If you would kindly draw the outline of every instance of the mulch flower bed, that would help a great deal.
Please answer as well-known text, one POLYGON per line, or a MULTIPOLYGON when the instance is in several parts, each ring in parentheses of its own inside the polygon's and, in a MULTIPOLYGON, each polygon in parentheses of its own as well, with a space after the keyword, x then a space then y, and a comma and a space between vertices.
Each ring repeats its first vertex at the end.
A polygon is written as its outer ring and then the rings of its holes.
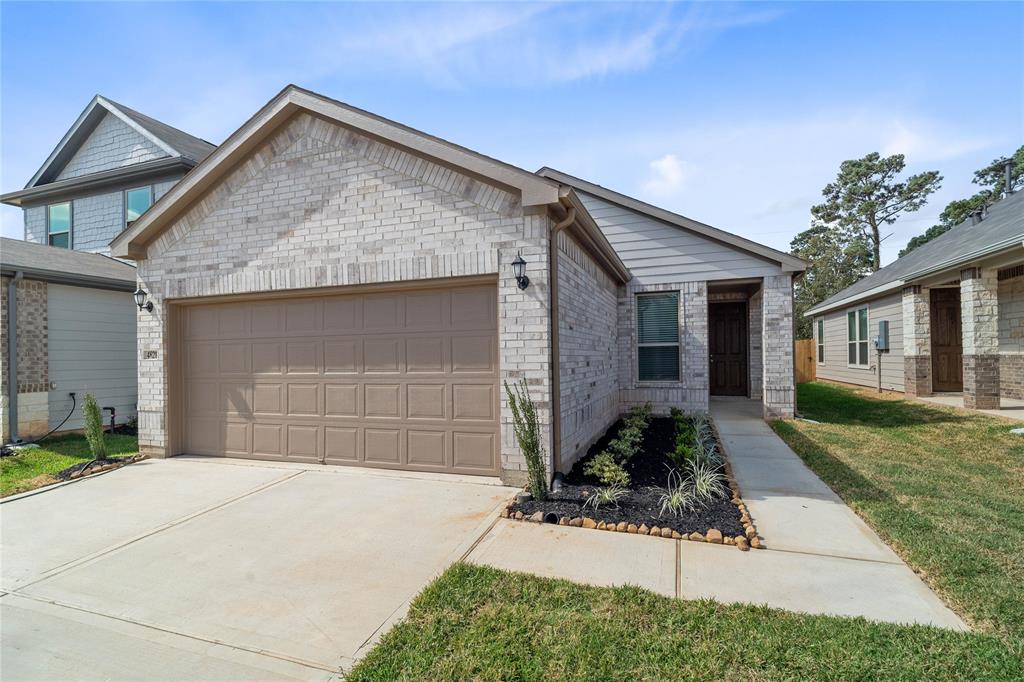
POLYGON ((561 489, 548 495, 546 500, 513 501, 502 513, 503 517, 524 520, 680 539, 735 545, 744 550, 764 546, 739 495, 739 490, 715 431, 719 452, 722 458, 721 471, 728 487, 727 494, 693 510, 679 513, 661 513, 661 496, 665 491, 670 471, 678 468, 669 455, 675 444, 675 423, 670 417, 653 417, 646 429, 638 452, 622 465, 630 477, 630 483, 617 505, 585 506, 585 502, 602 484, 584 471, 588 462, 605 450, 623 427, 623 420, 617 421, 564 478, 561 489))
POLYGON ((120 457, 97 460, 91 460, 78 463, 62 470, 53 476, 62 481, 75 479, 97 473, 113 470, 141 460, 146 459, 146 455, 139 454, 129 457, 120 457))

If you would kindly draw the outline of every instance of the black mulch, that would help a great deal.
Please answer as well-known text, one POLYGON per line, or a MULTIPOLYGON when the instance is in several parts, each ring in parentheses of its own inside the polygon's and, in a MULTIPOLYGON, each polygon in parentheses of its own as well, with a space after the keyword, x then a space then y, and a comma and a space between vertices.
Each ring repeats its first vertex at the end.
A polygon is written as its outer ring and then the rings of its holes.
POLYGON ((659 518, 661 493, 667 484, 669 471, 674 465, 667 455, 674 443, 674 424, 670 418, 654 417, 645 433, 641 449, 625 466, 631 477, 631 484, 627 495, 619 501, 618 507, 605 506, 595 510, 591 507, 583 508, 584 501, 600 483, 582 471, 589 460, 606 448, 622 426, 622 421, 616 422, 565 477, 563 487, 556 493, 551 493, 544 502, 533 501, 513 504, 511 512, 521 511, 528 516, 538 511, 572 518, 586 516, 598 521, 632 523, 638 525, 668 527, 683 534, 694 532, 704 533, 715 527, 725 535, 743 535, 744 530, 737 507, 729 501, 730 494, 704 508, 678 516, 668 514, 659 518))
POLYGON ((120 457, 116 458, 110 458, 95 460, 89 460, 78 463, 62 470, 53 476, 60 480, 68 480, 76 472, 81 471, 83 475, 88 475, 89 471, 109 464, 116 464, 127 463, 131 461, 131 457, 120 457))

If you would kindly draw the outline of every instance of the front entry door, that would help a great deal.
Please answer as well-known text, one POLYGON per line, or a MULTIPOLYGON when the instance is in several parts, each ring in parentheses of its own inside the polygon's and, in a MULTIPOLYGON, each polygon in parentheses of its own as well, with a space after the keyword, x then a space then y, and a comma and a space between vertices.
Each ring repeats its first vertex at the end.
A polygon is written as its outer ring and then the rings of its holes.
POLYGON ((745 302, 709 303, 709 333, 710 391, 711 395, 745 396, 747 392, 748 371, 747 340, 747 311, 745 302))
POLYGON ((932 390, 936 392, 958 392, 963 390, 963 378, 960 290, 956 288, 931 289, 930 296, 930 321, 932 352, 932 390))

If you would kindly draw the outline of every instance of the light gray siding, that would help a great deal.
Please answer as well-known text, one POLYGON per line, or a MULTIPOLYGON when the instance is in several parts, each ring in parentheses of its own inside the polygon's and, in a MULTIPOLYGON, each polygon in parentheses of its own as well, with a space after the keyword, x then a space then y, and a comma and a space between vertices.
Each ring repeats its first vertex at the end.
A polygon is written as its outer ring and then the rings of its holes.
POLYGON ((588 447, 604 433, 619 414, 617 336, 618 287, 570 235, 563 231, 558 236, 558 299, 561 447, 560 460, 563 471, 569 471, 573 463, 585 454, 588 447))
POLYGON ((168 153, 113 114, 107 113, 82 145, 55 178, 61 180, 78 177, 101 171, 119 168, 160 158, 169 157, 168 153))
POLYGON ((72 404, 68 392, 77 393, 77 406, 74 413, 60 429, 77 429, 83 426, 81 408, 86 391, 92 393, 101 407, 112 406, 117 410, 117 423, 123 423, 137 411, 136 309, 130 293, 50 284, 48 298, 49 350, 49 378, 52 383, 49 395, 49 412, 50 428, 55 428, 67 416, 72 404))
POLYGON ((783 274, 779 265, 727 245, 588 194, 580 192, 580 198, 620 257, 638 282, 645 285, 761 277, 783 274))
MULTIPOLYGON (((877 366, 878 356, 873 346, 869 347, 870 364, 866 367, 848 367, 847 311, 865 304, 859 304, 853 307, 827 313, 823 316, 825 320, 825 363, 817 366, 816 374, 819 378, 873 387, 877 385, 877 366)), ((904 391, 904 373, 902 319, 902 295, 897 293, 867 302, 869 339, 876 337, 878 321, 889 320, 890 352, 882 354, 882 388, 889 390, 904 391)), ((817 316, 814 325, 814 332, 817 336, 817 316)))

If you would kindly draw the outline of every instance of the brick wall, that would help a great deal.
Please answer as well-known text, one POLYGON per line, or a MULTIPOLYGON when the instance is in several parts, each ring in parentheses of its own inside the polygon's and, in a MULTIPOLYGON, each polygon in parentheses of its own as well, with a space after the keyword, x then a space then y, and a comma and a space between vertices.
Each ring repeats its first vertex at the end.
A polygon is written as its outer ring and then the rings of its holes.
POLYGON ((762 316, 763 298, 763 293, 759 290, 749 298, 748 302, 749 364, 750 398, 755 399, 761 399, 762 395, 763 371, 763 342, 762 338, 763 320, 762 316))
POLYGON ((1024 400, 1024 276, 998 282, 999 344, 1000 393, 1004 397, 1024 400))
POLYGON ((794 341, 792 281, 792 275, 765 276, 762 287, 763 303, 763 366, 764 370, 763 391, 764 414, 766 418, 792 418, 795 413, 794 341))
MULTIPOLYGON (((904 389, 908 396, 927 396, 932 394, 931 373, 930 290, 919 285, 906 286, 902 291, 902 339, 904 358, 904 389)), ((894 334, 890 334, 891 344, 896 342, 894 334)))
POLYGON ((169 156, 167 152, 139 133, 115 115, 108 113, 104 117, 86 140, 57 176, 56 180, 62 180, 148 161, 169 156))
POLYGON ((961 310, 961 326, 963 337, 963 387, 965 408, 994 409, 999 406, 999 338, 998 283, 995 269, 974 267, 962 270, 960 274, 961 310))
POLYGON ((643 285, 632 279, 626 286, 621 288, 618 309, 619 379, 621 411, 649 402, 657 413, 666 413, 673 406, 692 411, 706 411, 708 407, 708 298, 706 282, 688 282, 643 285), (673 291, 679 293, 680 353, 680 382, 639 382, 637 371, 637 331, 636 294, 657 291, 673 291))
MULTIPOLYGON (((45 282, 22 280, 16 285, 18 342, 17 391, 19 395, 18 433, 21 438, 45 434, 48 418, 47 401, 49 376, 48 347, 47 286, 45 282)), ((8 399, 8 324, 7 285, 11 278, 2 276, 0 284, 0 352, 2 375, 0 383, 3 399, 0 403, 2 410, 3 442, 9 440, 8 423, 9 410, 8 399)))
POLYGON ((617 337, 617 285, 594 261, 569 234, 564 231, 558 234, 558 292, 561 417, 561 468, 565 473, 607 429, 619 415, 617 337))
MULTIPOLYGON (((140 447, 156 456, 166 452, 167 356, 166 352, 168 301, 197 296, 260 292, 497 273, 501 370, 503 379, 527 378, 545 430, 550 432, 550 369, 547 235, 552 222, 547 215, 525 215, 517 196, 324 120, 301 114, 263 145, 149 246, 147 259, 139 263, 139 279, 155 301, 154 313, 139 312, 139 399, 140 447), (528 263, 529 289, 518 290, 509 265, 519 251, 528 263)), ((507 480, 523 480, 525 465, 514 443, 510 412, 502 395, 502 466, 507 480)))

